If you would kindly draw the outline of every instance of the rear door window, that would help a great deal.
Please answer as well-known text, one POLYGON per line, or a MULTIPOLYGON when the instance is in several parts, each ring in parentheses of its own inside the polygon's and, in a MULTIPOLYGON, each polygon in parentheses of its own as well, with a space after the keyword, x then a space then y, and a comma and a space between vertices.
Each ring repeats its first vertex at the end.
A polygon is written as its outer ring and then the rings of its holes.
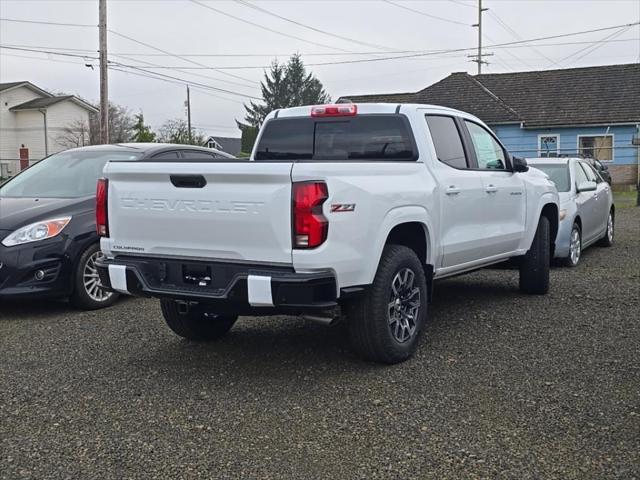
POLYGON ((177 151, 166 151, 168 152, 164 152, 154 155, 152 158, 156 160, 165 160, 178 159, 179 155, 177 151))
POLYGON ((212 152, 208 152, 197 150, 182 150, 181 153, 183 158, 188 159, 195 160, 200 159, 209 160, 221 158, 212 152))
POLYGON ((353 117, 338 117, 329 119, 297 118, 272 119, 265 126, 256 151, 255 160, 321 160, 408 161, 417 160, 417 152, 408 122, 403 115, 362 115, 353 117))
POLYGON ((427 115, 426 118, 436 152, 439 161, 455 168, 462 169, 466 169, 468 165, 460 134, 453 117, 438 115, 427 115))

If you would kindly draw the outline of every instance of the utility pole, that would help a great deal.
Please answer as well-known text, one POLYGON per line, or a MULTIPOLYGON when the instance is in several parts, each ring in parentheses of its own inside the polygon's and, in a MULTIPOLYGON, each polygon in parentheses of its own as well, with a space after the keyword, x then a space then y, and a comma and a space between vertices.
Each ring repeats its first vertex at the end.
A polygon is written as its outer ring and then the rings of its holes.
POLYGON ((484 61, 483 58, 484 57, 492 55, 493 54, 482 54, 482 13, 488 10, 488 8, 482 8, 482 0, 478 0, 478 23, 471 26, 478 28, 478 48, 477 55, 469 55, 469 57, 475 58, 472 61, 477 63, 478 67, 477 72, 479 76, 482 72, 482 64, 488 64, 488 62, 484 61))
POLYGON ((106 4, 107 0, 99 0, 99 46, 100 78, 100 144, 109 144, 109 113, 108 90, 107 49, 107 11, 106 4))
POLYGON ((186 102, 187 112, 188 134, 188 138, 190 145, 192 142, 192 137, 191 118, 190 97, 190 93, 189 86, 188 84, 186 88, 187 90, 187 98, 186 102))

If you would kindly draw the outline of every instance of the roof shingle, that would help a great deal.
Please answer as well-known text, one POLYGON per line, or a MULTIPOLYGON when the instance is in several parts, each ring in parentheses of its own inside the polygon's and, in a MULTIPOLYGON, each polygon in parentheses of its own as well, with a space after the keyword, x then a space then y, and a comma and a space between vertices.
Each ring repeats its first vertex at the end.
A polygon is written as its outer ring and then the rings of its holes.
POLYGON ((421 103, 439 105, 462 110, 473 114, 490 124, 524 122, 525 126, 549 126, 624 123, 640 123, 640 64, 616 65, 514 73, 471 75, 464 73, 454 73, 440 81, 416 93, 349 96, 342 97, 357 103, 385 102, 394 103, 421 103))

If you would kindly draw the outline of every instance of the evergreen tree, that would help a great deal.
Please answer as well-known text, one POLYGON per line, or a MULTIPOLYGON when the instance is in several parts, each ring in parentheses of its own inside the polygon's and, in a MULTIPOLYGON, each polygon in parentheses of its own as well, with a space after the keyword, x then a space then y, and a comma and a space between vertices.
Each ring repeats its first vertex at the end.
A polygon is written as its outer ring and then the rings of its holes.
POLYGON ((135 122, 132 128, 133 134, 132 141, 140 143, 145 142, 155 142, 156 135, 149 126, 145 125, 144 118, 142 112, 135 116, 135 122))
POLYGON ((268 113, 276 109, 297 106, 329 103, 331 99, 324 89, 322 84, 311 72, 307 73, 300 54, 294 54, 286 64, 281 64, 276 61, 272 63, 269 73, 265 72, 265 79, 261 83, 262 99, 261 103, 250 101, 249 105, 245 105, 246 113, 245 119, 247 125, 237 122, 241 130, 248 126, 259 127, 268 113))

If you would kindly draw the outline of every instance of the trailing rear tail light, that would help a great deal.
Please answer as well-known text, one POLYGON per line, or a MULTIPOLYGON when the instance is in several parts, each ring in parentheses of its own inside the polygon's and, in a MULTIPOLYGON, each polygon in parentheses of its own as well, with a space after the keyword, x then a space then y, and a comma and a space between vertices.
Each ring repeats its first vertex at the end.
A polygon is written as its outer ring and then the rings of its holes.
POLYGON ((107 204, 108 180, 104 178, 100 178, 97 182, 96 197, 96 228, 99 236, 108 237, 109 235, 108 223, 107 204))
POLYGON ((326 117, 349 116, 355 116, 357 113, 357 105, 353 104, 338 104, 334 105, 324 105, 316 106, 312 107, 311 112, 311 117, 326 117))
POLYGON ((322 214, 322 204, 328 199, 328 191, 326 183, 322 182, 294 182, 292 194, 293 204, 292 218, 293 238, 294 248, 303 249, 308 249, 317 247, 323 243, 327 238, 328 230, 328 219, 322 214))

